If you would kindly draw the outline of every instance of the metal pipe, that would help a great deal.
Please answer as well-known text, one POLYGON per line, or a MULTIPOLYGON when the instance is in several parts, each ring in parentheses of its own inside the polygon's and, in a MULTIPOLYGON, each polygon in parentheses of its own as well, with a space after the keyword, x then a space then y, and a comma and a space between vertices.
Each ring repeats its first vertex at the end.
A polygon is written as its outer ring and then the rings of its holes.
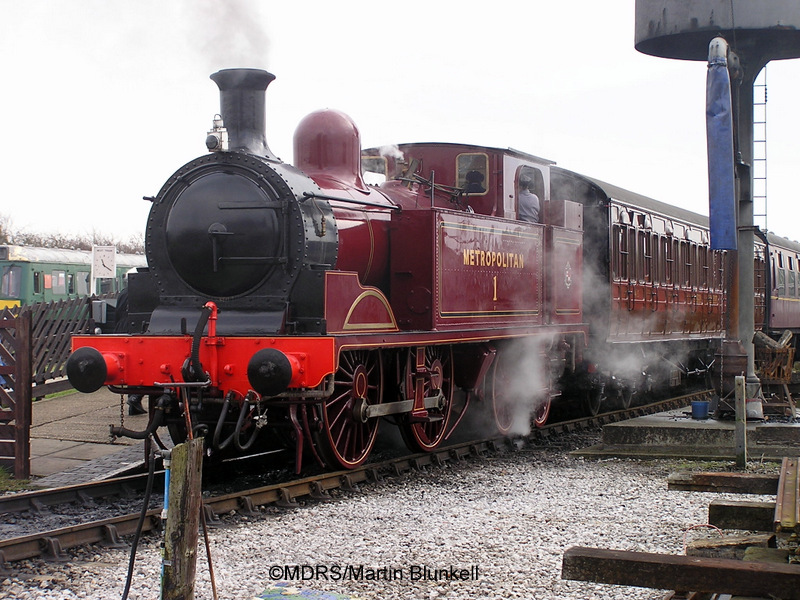
POLYGON ((230 400, 234 392, 229 392, 225 397, 215 429, 212 440, 212 447, 217 450, 222 450, 229 446, 229 444, 233 441, 234 435, 233 433, 228 437, 224 441, 220 442, 220 438, 226 415, 230 404, 230 400))
POLYGON ((142 431, 135 431, 122 427, 110 426, 110 434, 114 437, 125 437, 142 440, 146 439, 151 435, 163 424, 165 417, 165 410, 172 402, 172 397, 164 393, 158 400, 156 407, 146 429, 142 431))
POLYGON ((234 446, 240 451, 247 451, 254 444, 259 432, 259 428, 257 422, 253 426, 253 432, 246 443, 242 444, 240 439, 241 431, 245 418, 250 408, 250 400, 246 397, 242 404, 239 417, 235 428, 233 442, 234 440, 234 446))

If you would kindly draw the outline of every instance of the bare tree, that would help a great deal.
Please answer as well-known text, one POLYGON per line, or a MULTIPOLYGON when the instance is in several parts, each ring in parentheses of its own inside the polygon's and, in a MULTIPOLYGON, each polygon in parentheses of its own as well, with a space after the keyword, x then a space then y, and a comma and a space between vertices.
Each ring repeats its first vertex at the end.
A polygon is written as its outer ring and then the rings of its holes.
POLYGON ((93 245, 115 246, 120 253, 135 254, 143 254, 145 249, 142 234, 132 235, 129 239, 124 241, 118 240, 112 236, 95 230, 90 237, 83 237, 61 232, 41 233, 19 230, 15 230, 10 217, 0 213, 0 243, 39 247, 84 250, 91 250, 93 245))
POLYGON ((5 244, 11 243, 11 219, 8 215, 0 214, 0 243, 5 244))

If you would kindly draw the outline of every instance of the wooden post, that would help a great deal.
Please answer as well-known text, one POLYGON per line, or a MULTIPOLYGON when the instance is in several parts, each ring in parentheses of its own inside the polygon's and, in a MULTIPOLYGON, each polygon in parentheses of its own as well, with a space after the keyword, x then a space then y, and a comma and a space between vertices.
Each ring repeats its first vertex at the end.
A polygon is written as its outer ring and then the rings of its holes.
POLYGON ((746 396, 745 377, 741 376, 735 376, 735 446, 736 465, 741 468, 746 467, 747 459, 746 424, 747 417, 746 410, 746 396))
POLYGON ((32 419, 32 349, 33 345, 32 324, 32 313, 30 307, 24 307, 20 312, 16 320, 16 338, 15 375, 16 379, 14 390, 15 426, 15 453, 14 474, 16 479, 28 479, 30 475, 30 431, 32 419))
POLYGON ((203 449, 203 441, 201 437, 173 447, 171 455, 171 469, 168 508, 165 530, 162 589, 162 600, 193 600, 198 542, 201 501, 201 492, 203 449))
POLYGON ((562 579, 659 589, 726 594, 738 596, 775 597, 787 600, 800 600, 800 588, 797 584, 800 573, 800 566, 789 564, 761 563, 738 560, 622 551, 580 547, 571 547, 565 551, 562 561, 562 579))

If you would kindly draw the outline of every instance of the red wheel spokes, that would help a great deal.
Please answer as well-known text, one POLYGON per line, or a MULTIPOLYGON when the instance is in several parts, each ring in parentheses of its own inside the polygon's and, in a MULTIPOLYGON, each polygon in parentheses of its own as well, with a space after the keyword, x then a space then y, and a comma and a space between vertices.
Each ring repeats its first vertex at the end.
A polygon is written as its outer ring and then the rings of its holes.
POLYGON ((382 401, 383 378, 381 358, 378 352, 361 350, 341 353, 340 366, 335 376, 333 395, 326 400, 323 409, 323 431, 318 442, 321 453, 330 466, 336 467, 353 468, 363 463, 369 455, 376 438, 378 426, 378 419, 362 419, 363 410, 368 405, 377 404, 382 401))
MULTIPOLYGON (((453 382, 453 368, 452 349, 448 346, 437 346, 425 348, 425 366, 433 375, 423 383, 423 396, 428 397, 441 394, 442 400, 442 407, 428 408, 428 412, 434 420, 426 422, 404 423, 402 427, 404 437, 409 448, 416 451, 430 451, 436 448, 444 438, 451 413, 454 387, 453 382)), ((409 365, 407 369, 406 387, 410 389, 413 383, 409 365)))

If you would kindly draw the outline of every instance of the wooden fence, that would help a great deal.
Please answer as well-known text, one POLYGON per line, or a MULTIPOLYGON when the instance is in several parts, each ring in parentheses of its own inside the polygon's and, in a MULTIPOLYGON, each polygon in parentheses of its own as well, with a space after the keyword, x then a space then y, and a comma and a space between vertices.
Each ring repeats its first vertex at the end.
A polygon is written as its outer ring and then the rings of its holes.
POLYGON ((30 432, 32 408, 32 399, 72 388, 65 376, 65 365, 70 352, 70 341, 73 334, 90 332, 93 328, 91 301, 97 298, 84 297, 71 300, 37 304, 19 309, 4 309, 0 314, 0 395, 0 466, 13 471, 17 480, 30 477, 30 432))

